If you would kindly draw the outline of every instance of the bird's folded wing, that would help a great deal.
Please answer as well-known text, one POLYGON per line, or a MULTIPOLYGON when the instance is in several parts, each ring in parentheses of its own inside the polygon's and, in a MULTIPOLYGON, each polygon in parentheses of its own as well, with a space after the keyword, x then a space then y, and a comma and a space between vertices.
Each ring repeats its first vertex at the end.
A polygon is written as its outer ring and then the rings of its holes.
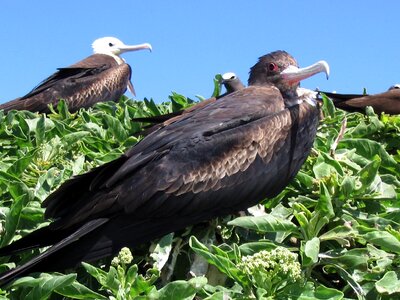
POLYGON ((246 171, 257 155, 266 161, 270 160, 278 148, 282 147, 290 131, 290 110, 285 109, 279 93, 271 89, 272 96, 278 97, 273 103, 265 99, 265 94, 250 93, 251 101, 236 101, 242 98, 228 97, 223 101, 217 101, 184 117, 178 121, 149 135, 120 158, 83 175, 66 182, 43 203, 47 207, 46 216, 58 219, 60 226, 69 226, 85 220, 109 215, 122 210, 128 213, 135 213, 137 208, 145 206, 152 207, 160 207, 160 203, 183 194, 197 194, 201 191, 217 190, 236 184, 239 179, 235 174, 246 171))

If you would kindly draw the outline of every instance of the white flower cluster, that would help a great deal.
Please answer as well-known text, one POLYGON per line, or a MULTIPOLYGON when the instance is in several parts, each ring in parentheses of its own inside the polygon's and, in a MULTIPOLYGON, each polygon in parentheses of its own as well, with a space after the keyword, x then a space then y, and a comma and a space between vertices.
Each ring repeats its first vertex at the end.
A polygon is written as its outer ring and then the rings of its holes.
POLYGON ((242 257, 242 261, 237 265, 241 270, 247 274, 251 275, 255 275, 257 273, 265 273, 268 277, 273 278, 277 276, 281 277, 285 277, 289 280, 293 282, 299 280, 301 277, 301 266, 298 260, 298 255, 289 251, 283 247, 278 247, 270 251, 263 250, 251 256, 246 256, 242 257))
POLYGON ((131 263, 133 259, 132 253, 131 252, 129 248, 125 247, 123 248, 122 248, 117 256, 113 258, 111 264, 116 267, 117 266, 120 264, 122 264, 126 265, 131 263))

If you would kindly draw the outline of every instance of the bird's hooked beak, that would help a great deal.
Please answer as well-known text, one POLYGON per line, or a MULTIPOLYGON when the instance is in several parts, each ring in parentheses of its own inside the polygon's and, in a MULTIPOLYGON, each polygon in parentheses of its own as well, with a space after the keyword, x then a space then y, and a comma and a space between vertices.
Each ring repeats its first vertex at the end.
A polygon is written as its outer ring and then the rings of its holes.
POLYGON ((151 51, 152 51, 152 47, 151 44, 147 43, 142 43, 144 44, 132 45, 122 45, 118 47, 120 51, 120 53, 135 51, 147 49, 151 51))
MULTIPOLYGON (((142 43, 144 44, 132 45, 123 45, 118 47, 120 52, 121 53, 135 51, 148 49, 148 50, 152 51, 152 47, 151 44, 147 43, 142 43)), ((135 96, 136 96, 135 90, 133 85, 130 80, 129 82, 128 80, 128 85, 127 87, 130 92, 135 96)))
POLYGON ((319 61, 319 62, 304 68, 299 68, 295 66, 291 65, 281 72, 282 77, 284 81, 285 81, 291 85, 299 83, 300 81, 310 77, 316 74, 323 72, 326 74, 327 80, 329 77, 329 66, 327 62, 323 61, 319 61))

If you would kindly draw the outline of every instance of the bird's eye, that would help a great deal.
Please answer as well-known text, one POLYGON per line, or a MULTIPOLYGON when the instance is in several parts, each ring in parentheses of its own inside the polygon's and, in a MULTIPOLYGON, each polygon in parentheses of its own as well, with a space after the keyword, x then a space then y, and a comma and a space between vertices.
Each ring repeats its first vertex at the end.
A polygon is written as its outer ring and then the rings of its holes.
POLYGON ((111 47, 115 46, 114 45, 114 44, 110 42, 108 45, 111 47))
POLYGON ((237 77, 233 75, 233 76, 230 77, 231 80, 235 79, 237 77))
POLYGON ((278 66, 274 63, 270 63, 268 66, 269 71, 277 71, 278 70, 278 66))

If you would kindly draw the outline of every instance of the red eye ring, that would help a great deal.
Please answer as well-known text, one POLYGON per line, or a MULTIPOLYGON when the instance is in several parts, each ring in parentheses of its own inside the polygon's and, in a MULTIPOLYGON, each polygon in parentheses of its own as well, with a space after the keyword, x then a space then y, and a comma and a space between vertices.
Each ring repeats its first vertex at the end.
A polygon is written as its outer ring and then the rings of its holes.
POLYGON ((268 66, 269 71, 277 71, 278 70, 278 66, 274 63, 270 63, 268 66))

